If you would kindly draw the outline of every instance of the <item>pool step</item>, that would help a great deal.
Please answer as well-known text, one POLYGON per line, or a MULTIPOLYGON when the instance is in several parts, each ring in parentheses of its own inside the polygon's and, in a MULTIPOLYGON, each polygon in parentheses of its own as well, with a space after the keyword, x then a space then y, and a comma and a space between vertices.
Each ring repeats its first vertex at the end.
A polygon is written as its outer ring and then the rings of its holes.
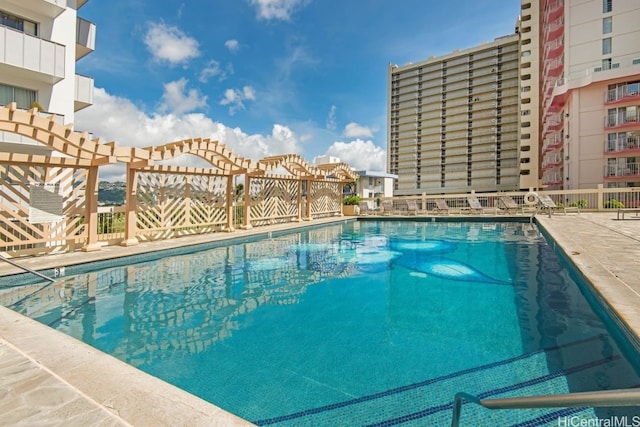
MULTIPOLYGON (((580 374, 590 377, 621 357, 614 355, 606 356, 606 346, 600 337, 593 337, 542 351, 536 351, 520 356, 474 368, 452 373, 444 376, 354 399, 279 417, 253 421, 259 425, 293 426, 336 425, 406 426, 447 425, 451 422, 452 403, 455 393, 462 391, 473 393, 482 398, 491 398, 564 393, 571 392, 566 376, 580 374), (548 367, 550 359, 561 361, 563 366, 551 372, 548 367)), ((491 411, 473 404, 465 404, 462 413, 461 425, 515 425, 537 419, 544 420, 545 416, 555 417, 552 421, 563 415, 593 418, 594 414, 592 409, 576 409, 510 410, 491 411)))

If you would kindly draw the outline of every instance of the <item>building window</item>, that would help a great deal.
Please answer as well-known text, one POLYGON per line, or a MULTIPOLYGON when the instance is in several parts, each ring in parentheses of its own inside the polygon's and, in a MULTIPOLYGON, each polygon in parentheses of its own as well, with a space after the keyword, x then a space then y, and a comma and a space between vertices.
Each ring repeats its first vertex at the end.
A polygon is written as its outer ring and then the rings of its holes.
POLYGON ((0 25, 12 28, 30 35, 34 36, 38 36, 38 26, 35 22, 26 20, 22 18, 0 11, 0 25))
POLYGON ((608 34, 612 32, 612 17, 611 16, 603 18, 603 28, 602 30, 603 34, 608 34))
POLYGON ((13 102, 17 102, 17 107, 21 109, 30 109, 36 100, 36 91, 23 88, 21 88, 0 84, 0 105, 6 105, 13 102))
POLYGON ((611 54, 612 50, 612 40, 609 36, 608 38, 604 38, 602 41, 602 55, 611 54))
POLYGON ((603 13, 607 13, 612 12, 612 1, 614 0, 603 0, 603 13))

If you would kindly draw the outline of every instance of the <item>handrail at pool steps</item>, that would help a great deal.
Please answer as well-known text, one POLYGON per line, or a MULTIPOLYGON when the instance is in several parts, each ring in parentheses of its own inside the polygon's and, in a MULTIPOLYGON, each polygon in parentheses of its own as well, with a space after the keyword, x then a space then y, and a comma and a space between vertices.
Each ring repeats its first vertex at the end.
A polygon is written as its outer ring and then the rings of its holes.
POLYGON ((11 265, 15 267, 23 270, 27 272, 35 275, 41 278, 51 282, 55 282, 55 279, 51 278, 32 269, 28 267, 22 265, 9 259, 2 255, 0 255, 0 260, 4 261, 11 265))
POLYGON ((469 393, 460 392, 455 395, 451 427, 459 427, 462 406, 465 400, 482 406, 488 409, 521 409, 544 408, 573 407, 605 407, 640 406, 640 389, 636 388, 587 392, 581 392, 561 394, 489 399, 481 399, 469 393))

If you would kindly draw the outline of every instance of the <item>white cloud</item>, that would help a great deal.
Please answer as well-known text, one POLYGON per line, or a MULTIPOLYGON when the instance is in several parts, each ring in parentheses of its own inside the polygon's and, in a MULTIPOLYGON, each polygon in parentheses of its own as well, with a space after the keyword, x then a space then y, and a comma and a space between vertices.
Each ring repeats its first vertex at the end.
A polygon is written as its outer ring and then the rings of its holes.
POLYGON ((259 19, 270 20, 276 20, 289 21, 293 12, 298 9, 307 5, 311 0, 250 0, 250 2, 257 10, 257 16, 259 19))
POLYGON ((153 56, 154 60, 160 62, 167 62, 172 65, 186 62, 200 55, 198 41, 188 36, 175 26, 170 26, 163 23, 150 23, 149 28, 144 37, 144 42, 150 52, 153 56))
POLYGON ((326 128, 329 130, 333 131, 337 128, 336 117, 336 113, 337 107, 334 105, 332 105, 329 112, 326 122, 326 128))
POLYGON ((240 47, 238 40, 232 39, 225 41, 225 45, 230 52, 234 53, 238 51, 240 47))
POLYGON ((164 92, 160 109, 163 111, 167 111, 178 115, 204 107, 207 105, 207 96, 203 96, 198 90, 194 89, 187 90, 186 86, 188 82, 185 78, 181 78, 181 79, 164 85, 164 92))
MULTIPOLYGON (((155 112, 148 114, 142 111, 128 99, 111 95, 101 88, 94 88, 94 105, 76 113, 76 129, 90 132, 106 141, 116 141, 118 146, 143 147, 160 145, 184 139, 201 137, 219 141, 225 144, 238 155, 256 160, 273 155, 301 152, 299 138, 288 127, 274 123, 271 135, 251 134, 244 133, 240 128, 230 128, 200 113, 178 115, 155 112)), ((100 169, 100 179, 115 180, 124 180, 124 167, 120 166, 105 166, 100 169)))
POLYGON ((219 81, 224 81, 229 75, 233 74, 233 68, 231 64, 227 65, 226 69, 222 69, 219 62, 214 60, 210 60, 207 64, 200 72, 198 80, 203 83, 207 83, 211 77, 217 77, 219 81))
POLYGON ((370 140, 365 141, 360 138, 350 142, 334 142, 327 150, 325 154, 330 156, 339 157, 341 161, 347 163, 357 170, 386 171, 386 151, 382 148, 377 146, 370 140))
POLYGON ((256 97, 255 94, 255 90, 250 86, 244 86, 241 90, 228 88, 224 93, 224 98, 218 103, 221 105, 229 105, 229 112, 232 116, 238 109, 245 109, 244 101, 255 101, 256 97))
POLYGON ((345 137, 350 138, 373 137, 373 133, 371 129, 367 127, 358 124, 353 121, 345 126, 343 134, 345 137))

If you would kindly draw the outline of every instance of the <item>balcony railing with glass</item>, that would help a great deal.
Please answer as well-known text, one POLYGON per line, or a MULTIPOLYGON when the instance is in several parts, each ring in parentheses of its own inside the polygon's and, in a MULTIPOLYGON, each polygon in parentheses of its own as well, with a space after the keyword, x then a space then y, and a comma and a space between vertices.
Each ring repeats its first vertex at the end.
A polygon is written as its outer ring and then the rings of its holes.
POLYGON ((4 64, 23 69, 35 73, 33 76, 40 80, 50 83, 56 83, 64 78, 65 74, 65 46, 33 36, 6 26, 0 26, 0 40, 4 40, 4 43, 0 43, 0 66, 4 64))
POLYGON ((640 163, 625 163, 627 164, 609 165, 605 166, 605 178, 617 178, 636 177, 640 175, 640 163))
POLYGON ((545 153, 553 150, 562 146, 563 144, 563 138, 564 138, 562 134, 552 134, 554 135, 550 135, 544 139, 543 148, 543 152, 545 153))
POLYGON ((610 115, 605 118, 605 126, 606 128, 628 125, 640 124, 640 113, 631 114, 626 112, 619 112, 615 115, 610 115))
POLYGON ((550 153, 544 156, 544 161, 543 159, 542 166, 543 170, 546 170, 554 168, 559 166, 562 165, 563 161, 563 157, 561 153, 557 152, 553 153, 550 153))
POLYGON ((608 103, 614 102, 622 100, 628 100, 635 97, 640 97, 640 83, 633 83, 622 86, 606 91, 605 96, 605 102, 608 103))
POLYGON ((557 185, 562 183, 563 181, 562 174, 559 172, 552 172, 548 173, 544 173, 542 179, 543 184, 546 185, 557 185))
POLYGON ((609 140, 605 142, 605 152, 609 153, 614 152, 620 152, 630 150, 636 150, 640 149, 640 138, 637 136, 633 136, 631 137, 627 136, 609 140))

